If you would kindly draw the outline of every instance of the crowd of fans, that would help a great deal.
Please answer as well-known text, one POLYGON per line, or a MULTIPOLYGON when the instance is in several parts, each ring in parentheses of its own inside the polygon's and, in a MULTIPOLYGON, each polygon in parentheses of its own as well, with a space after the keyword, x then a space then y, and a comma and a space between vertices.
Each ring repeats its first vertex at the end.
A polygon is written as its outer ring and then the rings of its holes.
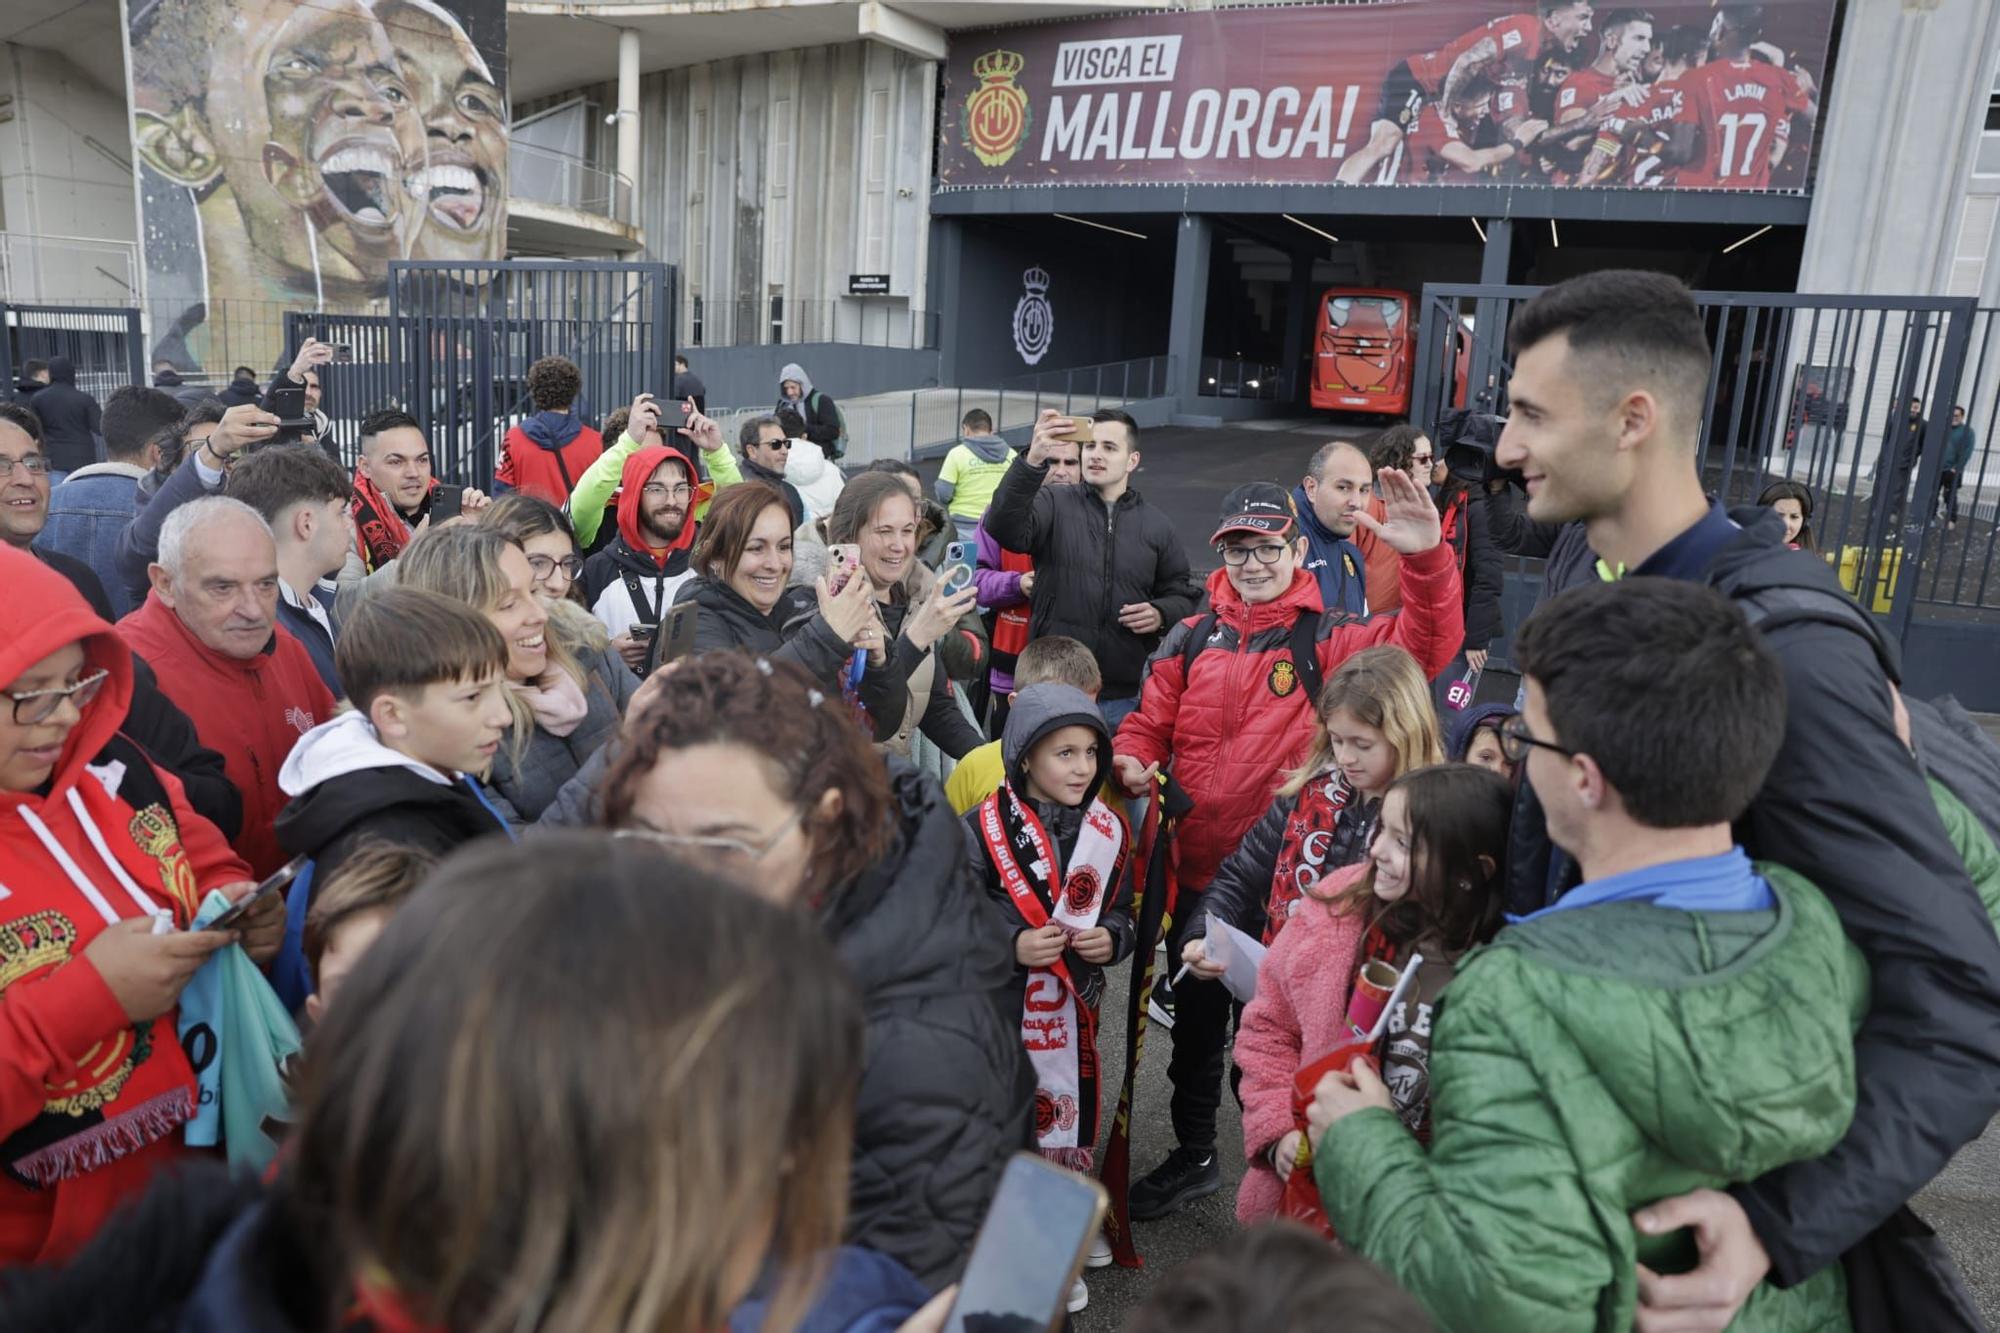
MULTIPOLYGON (((1012 1154, 1106 1178, 1112 1211, 1082 1261, 1134 1263, 1145 1224, 1219 1191, 1222 1099, 1242 1105, 1241 1236, 1155 1283, 1130 1328, 1487 1330, 1978 1328, 1963 1282, 1908 1202, 2000 1106, 2000 755, 1953 710, 1902 697, 1895 651, 1812 551, 1812 493, 1785 482, 1735 513, 1704 495, 1695 449, 1711 355, 1689 293, 1663 276, 1608 271, 1549 288, 1514 318, 1509 420, 1478 464, 1407 425, 1219 496, 1204 582, 1184 531, 1139 493, 1142 428, 1123 411, 1041 416, 1021 449, 975 409, 932 487, 900 461, 844 474, 845 420, 800 366, 785 367, 775 408, 726 441, 684 360, 668 405, 646 395, 591 425, 573 363, 545 358, 494 478, 439 478, 421 422, 394 408, 367 417, 351 474, 316 427, 295 440, 250 386, 234 403, 129 387, 94 414, 0 406, 0 1119, 0 1325, 31 1329, 938 1329, 1012 1154), (1171 1100, 1129 1114, 1172 1124, 1173 1150, 1129 1179, 1110 1053, 1165 1025, 1171 1100), (1501 553, 1549 558, 1538 609, 1503 623, 1501 553), (1135 987, 1130 1024, 1104 1002, 1119 967, 1135 987)), ((332 349, 308 341, 277 383, 316 387, 332 349)))

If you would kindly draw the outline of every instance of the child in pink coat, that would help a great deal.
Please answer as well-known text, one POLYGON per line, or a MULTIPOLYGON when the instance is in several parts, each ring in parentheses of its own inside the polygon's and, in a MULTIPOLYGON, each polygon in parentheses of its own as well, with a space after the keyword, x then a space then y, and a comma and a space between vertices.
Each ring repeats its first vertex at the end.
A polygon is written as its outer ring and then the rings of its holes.
POLYGON ((1432 1011, 1462 956, 1497 932, 1503 908, 1498 868, 1504 864, 1513 793, 1504 780, 1486 770, 1459 763, 1419 769, 1397 780, 1383 800, 1378 831, 1367 862, 1329 873, 1311 888, 1259 967, 1257 993, 1243 1013, 1235 1048, 1241 1083, 1246 1170, 1237 1199, 1238 1220, 1249 1225, 1276 1215, 1300 1137, 1291 1102, 1296 1072, 1351 1037, 1347 1013, 1357 969, 1369 958, 1383 958, 1400 969, 1414 953, 1424 957, 1415 982, 1387 1021, 1380 1061, 1399 1115, 1419 1134, 1427 1128, 1428 1054, 1432 1011))

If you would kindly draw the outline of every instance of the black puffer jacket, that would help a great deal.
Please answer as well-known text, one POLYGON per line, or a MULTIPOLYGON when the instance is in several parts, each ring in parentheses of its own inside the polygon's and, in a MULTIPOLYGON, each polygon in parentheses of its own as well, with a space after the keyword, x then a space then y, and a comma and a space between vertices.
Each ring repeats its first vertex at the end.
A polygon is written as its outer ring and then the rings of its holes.
POLYGON ((1477 488, 1464 488, 1462 503, 1453 496, 1440 497, 1442 508, 1457 508, 1449 539, 1456 555, 1464 591, 1465 650, 1482 650, 1505 632, 1502 610, 1504 583, 1503 554, 1491 536, 1485 492, 1477 488))
MULTIPOLYGON (((762 613, 726 583, 699 574, 678 588, 673 604, 694 603, 698 606, 694 652, 740 649, 775 660, 788 660, 802 667, 829 693, 839 692, 853 653, 818 611, 816 593, 808 588, 788 588, 770 613, 762 613)), ((874 739, 881 741, 896 733, 908 702, 907 677, 896 676, 886 663, 883 669, 868 668, 857 691, 872 720, 874 739)))
POLYGON ((986 518, 987 531, 1001 547, 1033 557, 1037 579, 1031 608, 1031 639, 1059 633, 1077 639, 1092 650, 1102 671, 1104 699, 1128 698, 1138 694, 1148 659, 1163 634, 1137 635, 1118 622, 1120 606, 1149 601, 1161 611, 1163 632, 1195 613, 1202 591, 1174 525, 1164 512, 1146 504, 1132 488, 1108 509, 1093 489, 1084 485, 1043 487, 1046 466, 1034 467, 1021 455, 1003 477, 986 518))
POLYGON ((1012 979, 1011 934, 1003 915, 966 873, 963 830, 938 786, 901 761, 889 759, 897 837, 879 865, 839 893, 828 913, 827 930, 862 991, 866 1016, 866 1061, 858 1096, 848 1240, 899 1260, 935 1291, 958 1277, 1009 1155, 1032 1145, 1032 1081, 1017 1029, 1003 1020, 1000 994, 1012 979))
POLYGON ((43 428, 43 444, 52 470, 69 472, 98 461, 101 426, 101 409, 96 399, 76 386, 74 365, 69 358, 55 357, 49 363, 51 382, 32 397, 27 404, 40 420, 43 428))

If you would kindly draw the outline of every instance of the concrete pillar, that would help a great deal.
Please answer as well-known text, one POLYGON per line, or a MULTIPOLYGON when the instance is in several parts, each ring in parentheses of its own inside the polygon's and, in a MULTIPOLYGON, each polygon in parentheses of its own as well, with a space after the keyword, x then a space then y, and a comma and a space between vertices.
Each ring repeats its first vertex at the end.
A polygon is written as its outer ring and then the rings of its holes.
POLYGON ((1179 414, 1199 411, 1199 392, 1213 227, 1209 218, 1199 214, 1185 214, 1179 219, 1172 290, 1168 351, 1173 363, 1175 409, 1179 414))
POLYGON ((1313 357, 1319 349, 1309 342, 1317 315, 1317 298, 1311 282, 1316 251, 1299 248, 1291 254, 1291 271, 1286 300, 1286 323, 1283 356, 1286 399, 1296 405, 1305 405, 1314 367, 1313 357))
POLYGON ((637 203, 641 158, 640 120, 639 116, 640 36, 637 30, 627 28, 618 30, 617 116, 617 172, 630 183, 631 194, 625 200, 622 212, 614 205, 613 212, 626 222, 636 224, 638 213, 637 203))

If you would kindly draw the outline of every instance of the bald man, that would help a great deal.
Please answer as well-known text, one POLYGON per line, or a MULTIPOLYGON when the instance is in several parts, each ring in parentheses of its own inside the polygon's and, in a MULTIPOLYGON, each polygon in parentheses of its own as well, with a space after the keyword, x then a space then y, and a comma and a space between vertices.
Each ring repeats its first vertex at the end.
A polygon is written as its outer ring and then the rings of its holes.
POLYGON ((1305 476, 1293 494, 1309 549, 1304 568, 1317 579, 1325 608, 1363 616, 1367 613, 1365 557, 1352 539, 1357 523, 1356 515, 1364 510, 1372 492, 1373 470, 1367 455, 1353 443, 1337 440, 1325 444, 1313 456, 1305 476))

